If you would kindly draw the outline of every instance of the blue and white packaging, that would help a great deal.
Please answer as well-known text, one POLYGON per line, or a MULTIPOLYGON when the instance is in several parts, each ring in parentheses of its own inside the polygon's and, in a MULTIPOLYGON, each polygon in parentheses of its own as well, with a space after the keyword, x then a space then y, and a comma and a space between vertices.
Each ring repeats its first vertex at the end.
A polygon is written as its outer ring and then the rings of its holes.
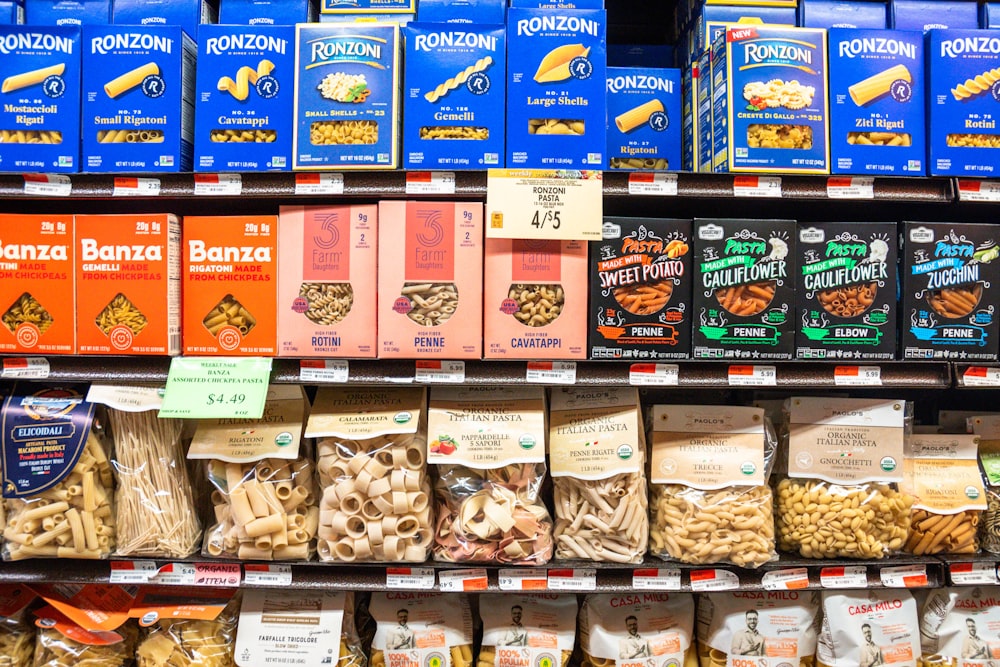
POLYGON ((914 30, 926 32, 932 29, 974 29, 979 27, 978 4, 973 0, 890 0, 891 27, 896 30, 914 30))
POLYGON ((111 0, 25 0, 26 23, 33 25, 106 25, 111 23, 111 0))
POLYGON ((408 13, 377 14, 333 13, 320 13, 318 19, 320 23, 337 23, 341 24, 350 23, 394 23, 402 27, 414 20, 416 14, 408 13))
POLYGON ((980 27, 984 29, 1000 29, 1000 3, 996 2, 986 2, 981 5, 980 16, 980 27))
POLYGON ((713 172, 714 149, 713 134, 714 130, 713 121, 714 106, 713 101, 713 92, 714 88, 711 50, 705 50, 699 57, 697 63, 699 74, 696 111, 697 117, 696 125, 699 135, 697 143, 698 149, 696 156, 696 171, 703 172, 713 172))
POLYGON ((928 110, 929 171, 931 175, 996 177, 1000 172, 1000 134, 997 123, 1000 118, 1000 33, 988 30, 934 30, 929 31, 927 46, 928 82, 928 110))
POLYGON ((524 8, 547 9, 563 10, 568 9, 605 9, 604 0, 511 0, 509 5, 513 8, 524 8))
POLYGON ((310 0, 220 0, 219 13, 219 23, 225 25, 292 25, 298 23, 315 22, 317 17, 316 4, 310 0))
POLYGON ((795 27, 797 19, 795 7, 705 5, 695 19, 695 35, 692 47, 697 54, 712 47, 715 41, 724 32, 726 25, 734 23, 756 25, 773 25, 795 27))
POLYGON ((80 135, 81 36, 78 26, 13 26, 1 25, 0 30, 0 153, 0 171, 18 171, 75 172, 79 170, 80 135))
POLYGON ((216 22, 218 13, 215 6, 206 0, 113 0, 113 24, 118 25, 132 25, 155 26, 178 25, 193 39, 197 38, 200 24, 212 24, 216 22))
POLYGON ((502 167, 505 156, 505 30, 503 25, 484 26, 437 23, 415 23, 404 28, 405 55, 403 134, 404 167, 416 169, 477 169, 502 167))
POLYGON ((675 49, 673 45, 663 44, 608 44, 607 49, 608 67, 648 67, 665 68, 674 66, 675 49))
POLYGON ((417 0, 321 0, 320 10, 321 14, 348 14, 363 15, 386 14, 415 14, 417 6, 417 0))
POLYGON ((699 82, 698 64, 686 65, 682 70, 682 112, 683 116, 682 151, 682 169, 686 171, 697 171, 695 157, 698 153, 697 115, 697 90, 699 82))
POLYGON ((192 166, 193 112, 196 52, 195 44, 179 26, 83 26, 83 77, 82 170, 93 172, 167 172, 190 171, 192 166))
POLYGON ((507 33, 508 55, 507 152, 506 167, 511 168, 578 168, 601 169, 606 163, 604 152, 606 148, 606 14, 604 10, 566 10, 511 8, 508 13, 507 33))
POLYGON ((198 64, 196 83, 194 158, 194 171, 261 171, 290 169, 291 162, 295 67, 294 56, 295 35, 293 26, 257 26, 203 25, 199 31, 198 64))
POLYGON ((681 148, 683 125, 681 115, 681 70, 661 68, 607 68, 608 146, 608 161, 610 169, 681 169, 681 148))
POLYGON ((924 33, 912 31, 860 30, 837 28, 829 30, 830 116, 831 172, 835 174, 867 174, 905 176, 924 175, 926 168, 924 69, 924 33))
POLYGON ((824 28, 886 29, 887 25, 887 3, 883 0, 800 0, 799 9, 799 27, 824 28))
POLYGON ((0 25, 18 25, 25 23, 25 15, 24 0, 4 0, 0 2, 0 25))
POLYGON ((489 25, 504 24, 506 12, 506 0, 420 0, 417 11, 417 20, 422 23, 469 23, 489 25))
POLYGON ((397 167, 399 162, 400 104, 401 71, 399 48, 399 26, 395 24, 363 23, 343 24, 322 23, 296 25, 296 90, 293 148, 293 169, 384 169, 397 167))

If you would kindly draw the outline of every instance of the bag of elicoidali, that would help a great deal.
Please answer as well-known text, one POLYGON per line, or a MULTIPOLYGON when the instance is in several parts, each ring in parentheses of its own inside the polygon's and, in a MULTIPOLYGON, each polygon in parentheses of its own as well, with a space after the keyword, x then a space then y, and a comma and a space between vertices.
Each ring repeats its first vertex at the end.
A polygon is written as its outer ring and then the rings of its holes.
POLYGON ((575 595, 501 593, 497 594, 484 594, 479 597, 479 608, 483 629, 483 637, 476 667, 522 667, 526 664, 564 667, 568 665, 575 642, 578 605, 575 595))
POLYGON ((918 624, 917 603, 909 591, 903 589, 823 591, 823 623, 818 642, 816 658, 817 663, 829 667, 879 667, 886 664, 895 667, 917 667, 921 652, 918 624))
POLYGON ((920 624, 921 644, 923 652, 922 662, 926 667, 941 665, 968 667, 995 667, 1000 659, 1000 637, 997 632, 1000 627, 1000 586, 970 586, 937 589, 930 592, 923 606, 920 624))
POLYGON ((586 597, 578 619, 580 642, 583 653, 582 667, 669 667, 674 666, 697 667, 697 655, 693 642, 694 599, 690 593, 651 592, 647 593, 593 594, 586 597))

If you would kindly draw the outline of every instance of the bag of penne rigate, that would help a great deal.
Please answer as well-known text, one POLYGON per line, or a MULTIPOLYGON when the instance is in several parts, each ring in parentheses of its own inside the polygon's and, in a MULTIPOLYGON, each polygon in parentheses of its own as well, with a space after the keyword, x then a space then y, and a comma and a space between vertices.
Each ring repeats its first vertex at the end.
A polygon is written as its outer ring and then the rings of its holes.
POLYGON ((916 600, 906 589, 862 590, 826 591, 822 592, 822 607, 823 619, 817 644, 816 663, 825 667, 880 667, 887 664, 893 667, 919 667, 921 654, 921 643, 916 600))
POLYGON ((116 555, 149 557, 184 558, 198 550, 201 540, 201 527, 186 463, 181 435, 184 421, 177 419, 159 419, 156 412, 162 405, 162 389, 154 386, 148 387, 92 384, 86 396, 89 402, 106 405, 107 422, 114 445, 112 460, 116 483, 115 503, 117 535, 116 555))
POLYGON ((549 451, 554 490, 556 558, 631 563, 641 562, 646 551, 649 531, 645 469, 645 438, 641 420, 638 393, 635 388, 614 388, 594 389, 561 388, 552 390, 549 419, 549 451))
POLYGON ((592 594, 586 596, 578 618, 580 643, 583 652, 582 667, 697 667, 697 654, 693 634, 695 610, 693 596, 687 593, 639 592, 618 594, 592 594))
POLYGON ((96 667, 132 667, 135 663, 135 652, 139 633, 137 622, 129 620, 113 630, 96 631, 83 628, 51 606, 35 611, 36 638, 33 667, 81 667, 90 665, 96 667))
POLYGON ((433 550, 434 560, 453 562, 496 562, 508 564, 543 564, 552 557, 552 521, 539 494, 545 475, 545 394, 543 388, 529 387, 484 386, 432 389, 428 419, 428 459, 434 475, 436 525, 433 550))
POLYGON ((567 667, 575 644, 578 603, 575 595, 498 593, 479 596, 479 609, 483 630, 483 637, 476 667, 523 667, 527 665, 558 667, 567 667))
POLYGON ((189 459, 206 461, 207 476, 213 488, 211 496, 216 522, 206 530, 202 552, 204 556, 234 558, 245 560, 309 560, 320 520, 311 451, 301 438, 307 403, 301 386, 273 385, 268 390, 263 416, 259 419, 216 419, 199 421, 188 454, 189 459))
POLYGON ((810 667, 814 665, 818 634, 820 627, 820 592, 788 590, 773 590, 702 594, 698 596, 696 629, 700 667, 765 667, 776 665, 810 667))
POLYGON ((920 623, 920 639, 922 651, 922 667, 942 666, 955 667, 995 667, 1000 661, 1000 638, 997 631, 1000 626, 1000 586, 964 586, 938 589, 930 591, 922 607, 920 623))
POLYGON ((651 452, 650 471, 651 495, 650 553, 661 558, 695 564, 731 563, 740 567, 756 568, 776 558, 772 495, 767 484, 776 444, 773 428, 761 408, 702 405, 655 405, 652 409, 650 428, 651 452))
POLYGON ((39 557, 81 558, 93 559, 110 557, 115 545, 115 515, 113 509, 113 474, 107 451, 99 435, 94 405, 84 399, 85 387, 69 385, 48 387, 23 383, 16 386, 3 405, 3 493, 7 507, 7 525, 4 531, 4 559, 11 560, 39 557))
POLYGON ((984 415, 969 417, 971 431, 979 437, 978 454, 985 491, 986 509, 983 514, 978 535, 981 547, 985 552, 1000 553, 1000 415, 984 415))
POLYGON ((321 387, 317 393, 306 429, 306 436, 315 438, 320 499, 317 550, 321 560, 345 562, 365 561, 424 562, 429 555, 434 528, 431 503, 431 489, 426 463, 425 389, 419 388, 369 388, 321 387))
POLYGON ((35 629, 29 617, 28 608, 37 596, 26 586, 14 584, 0 585, 0 667, 31 667, 34 653, 35 637, 35 629))
POLYGON ((469 600, 465 595, 424 592, 374 592, 363 615, 374 623, 375 627, 369 653, 369 667, 472 667, 473 621, 469 600))

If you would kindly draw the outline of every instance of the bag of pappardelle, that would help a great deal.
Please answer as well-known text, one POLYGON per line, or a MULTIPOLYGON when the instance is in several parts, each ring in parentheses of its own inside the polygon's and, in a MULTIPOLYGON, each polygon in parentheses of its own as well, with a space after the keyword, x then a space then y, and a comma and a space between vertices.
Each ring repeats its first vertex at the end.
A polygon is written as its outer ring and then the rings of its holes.
POLYGON ((670 665, 697 666, 697 653, 693 639, 694 601, 692 594, 658 592, 627 594, 592 594, 586 596, 579 617, 579 629, 580 643, 583 653, 582 667, 645 667, 650 664, 665 666, 670 665))
POLYGON ((578 603, 575 595, 499 593, 479 595, 479 607, 483 630, 483 637, 476 667, 522 667, 526 664, 556 667, 567 667, 575 644, 578 603))
POLYGON ((366 613, 376 624, 370 652, 370 667, 417 667, 421 665, 436 665, 442 667, 472 667, 473 621, 468 597, 458 594, 391 592, 372 593, 366 613))

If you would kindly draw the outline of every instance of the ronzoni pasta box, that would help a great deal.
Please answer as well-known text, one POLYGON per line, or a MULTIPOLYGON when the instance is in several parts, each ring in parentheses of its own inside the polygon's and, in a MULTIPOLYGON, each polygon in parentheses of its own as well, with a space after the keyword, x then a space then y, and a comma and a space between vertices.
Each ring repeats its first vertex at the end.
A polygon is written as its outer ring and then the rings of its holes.
MULTIPOLYGON (((711 49, 706 49, 697 57, 698 76, 695 80, 696 96, 696 105, 694 122, 697 134, 696 170, 700 172, 711 172, 715 168, 716 162, 715 146, 713 141, 714 133, 713 119, 714 115, 713 100, 713 88, 712 53, 711 49)), ((719 152, 719 158, 724 161, 728 153, 719 152)))
POLYGON ((895 667, 917 667, 921 653, 921 626, 919 622, 917 604, 909 590, 888 590, 869 589, 865 590, 834 592, 828 591, 822 592, 823 621, 817 647, 816 662, 831 667, 850 667, 888 665, 895 667))
POLYGON ((693 638, 694 601, 690 593, 639 592, 634 594, 587 594, 579 615, 580 644, 583 651, 582 666, 614 665, 618 667, 637 667, 651 663, 662 665, 689 665, 695 650, 693 638))
POLYGON ((963 586, 937 589, 930 591, 923 605, 920 626, 920 643, 924 656, 940 656, 940 665, 957 664, 963 667, 985 667, 995 662, 995 657, 1000 651, 1000 643, 997 639, 996 627, 1000 627, 1000 586, 963 586))
POLYGON ((647 68, 607 68, 607 83, 608 126, 607 131, 609 167, 613 169, 681 169, 681 148, 682 118, 680 112, 681 90, 679 70, 647 68))

